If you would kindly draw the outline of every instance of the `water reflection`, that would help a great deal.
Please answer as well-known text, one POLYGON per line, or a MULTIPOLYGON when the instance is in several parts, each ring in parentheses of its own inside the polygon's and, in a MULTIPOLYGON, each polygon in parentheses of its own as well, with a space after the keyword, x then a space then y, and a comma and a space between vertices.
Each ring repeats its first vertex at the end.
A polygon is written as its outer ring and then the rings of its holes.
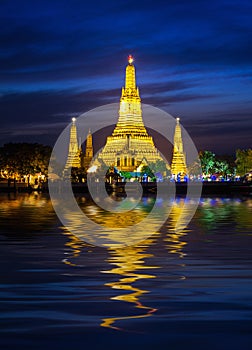
MULTIPOLYGON (((108 248, 106 253, 110 256, 104 259, 110 268, 100 270, 101 274, 111 276, 104 282, 104 286, 111 288, 110 300, 129 304, 127 314, 104 317, 99 326, 120 330, 127 328, 127 321, 149 317, 155 313, 158 309, 157 305, 147 305, 144 301, 144 295, 152 290, 150 283, 142 283, 144 282, 159 277, 159 269, 165 268, 167 276, 165 280, 185 280, 186 278, 183 273, 185 265, 185 258, 188 252, 188 237, 192 231, 191 227, 182 230, 178 230, 178 226, 183 223, 183 219, 186 215, 187 205, 190 200, 182 197, 174 199, 169 218, 161 230, 151 237, 140 244, 123 248, 108 248), (154 262, 160 253, 153 247, 157 246, 166 248, 166 254, 170 255, 169 259, 171 266, 163 266, 154 262), (176 266, 176 273, 174 274, 174 266, 176 266), (117 291, 116 295, 111 291, 117 291), (169 277, 170 268, 172 269, 169 277)), ((197 231, 200 236, 206 231, 216 230, 223 224, 227 225, 231 224, 236 229, 247 229, 252 227, 251 217, 252 205, 250 198, 242 199, 236 198, 232 199, 226 198, 202 198, 198 210, 193 220, 201 229, 197 231)), ((88 252, 95 251, 96 248, 84 243, 74 236, 69 235, 70 241, 65 245, 72 253, 68 251, 68 256, 63 262, 69 265, 82 267, 82 263, 77 263, 79 255, 84 251, 88 252)), ((111 217, 102 215, 98 207, 85 199, 79 199, 79 203, 84 206, 87 213, 101 222, 106 222, 112 224, 111 217)), ((127 215, 127 220, 134 221, 134 213, 130 211, 127 215)), ((146 204, 152 204, 151 199, 145 199, 146 204)), ((139 208, 139 214, 138 219, 142 216, 141 211, 139 208)))
MULTIPOLYGON (((99 310, 98 321, 101 327, 120 330, 129 328, 129 321, 149 318, 160 308, 160 301, 168 295, 161 296, 161 291, 170 288, 170 282, 188 283, 191 295, 195 292, 196 279, 185 278, 185 276, 191 276, 198 271, 199 265, 207 256, 210 262, 207 270, 205 260, 202 270, 207 275, 216 272, 218 278, 223 284, 224 278, 219 278, 219 270, 213 270, 211 262, 215 259, 222 261, 223 257, 228 257, 233 265, 233 257, 235 251, 240 260, 239 241, 242 253, 242 259, 249 259, 249 248, 246 256, 245 248, 252 228, 252 198, 202 198, 195 216, 187 229, 177 231, 176 228, 183 219, 182 213, 186 208, 185 203, 189 200, 182 197, 174 200, 169 218, 159 232, 137 245, 121 248, 114 247, 106 249, 93 246, 82 241, 67 231, 64 227, 58 228, 58 222, 48 197, 34 193, 32 194, 2 195, 0 203, 0 214, 1 232, 6 236, 18 231, 19 239, 26 238, 28 231, 31 238, 35 236, 38 230, 46 230, 57 237, 62 232, 68 239, 65 245, 63 261, 57 268, 63 268, 60 277, 65 276, 80 279, 82 287, 77 297, 93 298, 97 298, 103 305, 109 301, 113 304, 108 313, 104 315, 106 308, 99 310), (215 235, 215 245, 209 248, 208 241, 201 239, 210 233, 215 235), (222 233, 239 233, 231 245, 230 235, 226 238, 222 233), (192 260, 198 258, 197 264, 193 273, 192 260), (83 294, 86 287, 90 294, 83 294), (155 287, 159 288, 155 294, 155 287)), ((103 221, 110 225, 114 224, 110 216, 104 216, 99 208, 84 196, 78 198, 78 203, 88 214, 92 218, 99 222, 103 221)), ((46 267, 51 266, 53 259, 49 259, 48 251, 42 244, 42 249, 32 251, 35 258, 27 263, 26 271, 33 265, 37 258, 42 256, 46 262, 46 267)), ((144 217, 147 207, 152 208, 153 198, 147 196, 137 210, 137 220, 144 217)), ((57 241, 50 251, 52 254, 57 253, 62 259, 62 250, 57 241)), ((136 211, 127 214, 127 220, 135 220, 136 211)), ((54 281, 59 275, 51 275, 44 273, 54 281)), ((31 250, 29 245, 25 254, 31 250)), ((70 293, 76 289, 74 284, 70 293)), ((240 269, 235 272, 240 276, 240 269)), ((227 272, 221 271, 225 277, 227 272)), ((83 311, 83 319, 87 315, 83 311)))
MULTIPOLYGON (((149 274, 149 270, 159 269, 159 266, 150 265, 146 260, 153 258, 153 254, 147 252, 148 247, 154 244, 156 239, 153 237, 136 246, 132 246, 121 248, 108 249, 107 252, 109 256, 106 260, 111 269, 99 271, 103 274, 118 276, 117 280, 104 283, 104 286, 121 292, 118 295, 110 297, 110 300, 131 303, 136 309, 140 311, 135 314, 131 315, 115 317, 109 317, 102 319, 100 326, 120 330, 124 329, 117 324, 121 321, 124 321, 132 319, 138 319, 151 316, 157 309, 151 306, 147 306, 141 301, 141 297, 150 291, 146 289, 142 289, 134 284, 141 280, 146 280, 156 278, 155 273, 149 274)), ((100 248, 94 247, 80 240, 63 228, 62 228, 70 240, 65 244, 67 252, 66 253, 67 257, 62 260, 65 264, 75 267, 82 267, 86 266, 86 254, 84 259, 81 254, 94 251, 95 254, 97 249, 102 249, 100 248)))
POLYGON ((183 222, 184 214, 187 210, 187 206, 186 199, 182 197, 183 198, 178 198, 174 199, 172 207, 170 214, 169 219, 166 223, 166 233, 164 237, 164 241, 169 253, 176 254, 181 258, 182 258, 186 255, 183 249, 187 244, 187 242, 183 241, 183 237, 187 235, 190 230, 186 229, 178 229, 180 224, 183 226, 183 222))
MULTIPOLYGON (((94 245, 110 248, 116 248, 129 245, 133 245, 145 239, 158 230, 163 221, 168 217, 171 205, 166 199, 155 204, 155 210, 151 211, 156 200, 154 197, 145 197, 134 209, 127 212, 110 212, 103 209, 97 205, 89 198, 84 198, 84 200, 79 198, 78 201, 79 206, 78 211, 71 207, 67 207, 67 197, 65 207, 61 209, 61 217, 66 227, 74 234, 84 241, 94 245), (150 216, 147 215, 151 210, 150 216)), ((54 198, 54 208, 58 205, 54 198)))
POLYGON ((25 194, 13 193, 8 194, 2 193, 0 195, 0 233, 7 235, 18 236, 21 238, 28 237, 32 237, 34 232, 36 232, 48 229, 57 223, 57 218, 52 207, 49 196, 35 192, 31 193, 32 194, 24 193, 25 194))
POLYGON ((244 231, 251 231, 252 225, 252 199, 248 197, 242 198, 213 197, 213 198, 202 198, 196 214, 197 224, 205 230, 212 232, 226 232, 220 230, 224 226, 230 225, 235 228, 237 232, 244 231))
POLYGON ((69 255, 61 261, 67 265, 68 265, 76 267, 79 266, 79 267, 83 267, 84 265, 76 263, 76 260, 83 251, 86 246, 86 243, 82 241, 75 236, 70 233, 63 227, 62 228, 62 229, 66 235, 68 235, 70 239, 69 240, 69 241, 65 243, 66 248, 68 249, 66 250, 71 252, 65 252, 66 255, 69 255))
POLYGON ((136 308, 141 310, 140 314, 125 316, 103 318, 101 325, 103 327, 107 327, 119 330, 122 329, 117 324, 121 321, 143 318, 151 316, 157 309, 143 304, 141 297, 150 291, 141 289, 138 287, 132 285, 139 280, 155 278, 157 275, 142 272, 140 271, 159 268, 159 266, 153 266, 146 263, 145 259, 153 257, 153 255, 145 252, 149 245, 153 244, 153 240, 149 239, 143 244, 136 246, 110 250, 111 257, 106 261, 113 266, 110 270, 100 271, 103 273, 121 276, 118 280, 106 283, 105 285, 117 290, 130 292, 128 293, 121 293, 110 298, 114 300, 126 302, 133 304, 136 308))
MULTIPOLYGON (((169 221, 164 228, 165 234, 163 237, 159 232, 140 244, 123 248, 114 248, 108 249, 109 257, 105 260, 111 267, 111 269, 99 271, 103 274, 111 275, 111 280, 115 275, 118 279, 104 283, 105 286, 120 292, 110 297, 111 300, 129 303, 135 308, 128 307, 130 314, 121 316, 109 317, 103 318, 100 326, 120 330, 125 329, 125 322, 135 319, 140 319, 149 317, 157 311, 157 307, 152 305, 146 305, 143 301, 143 296, 151 291, 146 288, 141 288, 143 280, 149 280, 157 277, 156 270, 162 267, 149 262, 148 259, 154 260, 154 254, 149 252, 150 248, 156 244, 157 240, 163 239, 169 254, 176 254, 177 258, 182 258, 186 255, 183 249, 187 243, 182 238, 188 234, 189 230, 183 230, 176 233, 176 229, 182 213, 185 208, 185 199, 181 198, 173 202, 169 221)), ((82 266, 75 262, 82 249, 86 249, 81 242, 75 237, 70 235, 71 240, 66 246, 72 248, 73 252, 64 262, 73 266, 82 266)), ((97 207, 93 209, 90 201, 86 209, 92 215, 97 214, 97 207)), ((134 214, 132 212, 127 214, 132 216, 131 220, 134 220, 134 214)), ((185 278, 182 274, 179 277, 180 281, 185 278)), ((149 285, 147 282, 145 285, 149 285)))

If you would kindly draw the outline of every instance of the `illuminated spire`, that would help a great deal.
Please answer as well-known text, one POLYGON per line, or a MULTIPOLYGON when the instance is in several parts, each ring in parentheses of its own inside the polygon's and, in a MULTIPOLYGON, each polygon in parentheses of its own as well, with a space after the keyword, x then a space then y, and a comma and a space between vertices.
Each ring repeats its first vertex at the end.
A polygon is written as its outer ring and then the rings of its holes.
POLYGON ((183 152, 183 145, 181 129, 180 122, 180 118, 176 118, 176 125, 174 135, 174 148, 172 161, 171 168, 172 174, 173 174, 177 177, 179 173, 181 177, 181 180, 183 180, 184 175, 187 173, 185 157, 185 155, 183 152))
POLYGON ((129 54, 128 59, 129 64, 132 64, 134 60, 132 55, 130 55, 129 54))
POLYGON ((122 88, 122 92, 120 102, 119 117, 116 129, 114 130, 114 134, 121 133, 127 134, 131 134, 135 132, 139 134, 140 131, 143 135, 147 136, 147 132, 144 126, 142 118, 141 101, 139 94, 139 90, 136 85, 136 79, 135 68, 133 64, 133 58, 130 54, 128 57, 128 64, 126 68, 125 81, 125 87, 122 88))
POLYGON ((135 68, 133 64, 133 58, 130 54, 128 57, 128 65, 126 66, 125 85, 122 89, 120 104, 118 121, 112 135, 107 138, 106 144, 98 157, 108 166, 114 166, 121 171, 135 171, 145 158, 149 162, 155 162, 158 160, 163 160, 156 148, 152 137, 148 135, 147 131, 144 125, 142 117, 141 100, 139 94, 139 90, 136 85, 136 79, 135 68))
POLYGON ((128 91, 129 95, 136 89, 135 69, 135 68, 133 64, 132 65, 133 61, 134 61, 132 56, 130 54, 128 57, 128 61, 129 63, 127 67, 126 68, 125 85, 125 90, 130 89, 130 91, 128 91))
POLYGON ((93 152, 92 135, 90 129, 89 130, 86 141, 86 146, 84 160, 84 168, 87 169, 89 168, 91 160, 92 160, 93 156, 93 152))
POLYGON ((78 167, 78 169, 81 165, 80 164, 80 152, 78 144, 77 134, 76 123, 76 118, 72 118, 72 123, 70 131, 69 151, 68 154, 67 162, 66 163, 65 168, 78 167))

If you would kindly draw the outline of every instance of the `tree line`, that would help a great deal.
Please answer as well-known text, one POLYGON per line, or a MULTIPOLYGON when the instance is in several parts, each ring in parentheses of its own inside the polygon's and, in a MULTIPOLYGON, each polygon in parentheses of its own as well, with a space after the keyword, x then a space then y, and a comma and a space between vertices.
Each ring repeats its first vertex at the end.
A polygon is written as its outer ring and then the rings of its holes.
POLYGON ((46 176, 48 175, 48 168, 50 157, 52 151, 52 147, 36 143, 9 143, 0 147, 0 169, 2 178, 14 178, 18 179, 24 176, 40 174, 40 173, 46 176))
POLYGON ((252 149, 248 149, 244 150, 237 148, 235 157, 227 155, 221 156, 216 156, 213 152, 209 151, 199 151, 199 159, 201 163, 202 173, 208 176, 215 174, 221 174, 224 178, 238 176, 243 176, 252 170, 252 149))

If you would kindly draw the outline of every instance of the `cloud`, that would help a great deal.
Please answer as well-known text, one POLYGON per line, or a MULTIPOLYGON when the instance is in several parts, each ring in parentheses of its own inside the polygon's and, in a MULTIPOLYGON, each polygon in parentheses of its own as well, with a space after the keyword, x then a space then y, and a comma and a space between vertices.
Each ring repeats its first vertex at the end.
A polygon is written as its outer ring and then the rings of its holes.
POLYGON ((127 63, 126 56, 130 53, 134 55, 138 81, 142 102, 152 104, 176 115, 180 115, 200 140, 204 141, 197 129, 208 133, 207 140, 221 140, 221 133, 232 134, 232 126, 237 130, 236 140, 248 140, 247 135, 250 123, 245 127, 245 118, 251 111, 251 99, 250 78, 252 70, 252 48, 248 39, 252 36, 252 24, 249 16, 252 10, 252 5, 250 1, 239 2, 235 1, 215 0, 209 2, 194 0, 185 0, 170 2, 157 0, 153 6, 153 1, 146 0, 143 7, 142 1, 92 1, 86 2, 74 0, 23 2, 14 0, 0 2, 0 18, 2 25, 0 35, 0 112, 3 120, 2 127, 11 130, 9 135, 14 138, 28 135, 41 138, 46 130, 43 125, 67 123, 71 117, 103 104, 119 101, 121 87, 124 83, 124 69, 127 63), (222 114, 226 114, 221 123, 217 120, 222 114), (234 118, 232 124, 227 116, 234 118))

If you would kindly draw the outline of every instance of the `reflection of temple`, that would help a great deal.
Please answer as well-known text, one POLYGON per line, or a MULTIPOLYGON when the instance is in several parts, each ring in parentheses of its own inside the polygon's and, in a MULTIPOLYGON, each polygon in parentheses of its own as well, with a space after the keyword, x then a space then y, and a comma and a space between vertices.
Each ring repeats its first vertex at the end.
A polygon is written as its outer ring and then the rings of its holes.
POLYGON ((171 212, 170 211, 169 220, 167 223, 167 228, 168 228, 166 237, 164 239, 169 252, 170 253, 179 255, 179 257, 185 257, 184 247, 188 244, 181 238, 188 234, 188 229, 184 227, 187 216, 185 215, 186 211, 185 204, 185 198, 177 198, 173 200, 171 212))
POLYGON ((126 321, 145 318, 150 316, 157 311, 157 309, 146 305, 141 300, 144 294, 150 291, 139 288, 141 287, 135 285, 135 282, 145 279, 151 279, 156 277, 155 273, 152 274, 140 271, 143 270, 147 270, 159 268, 159 266, 151 266, 145 262, 145 259, 153 256, 145 252, 147 247, 155 241, 149 238, 148 240, 144 241, 141 246, 131 246, 120 249, 108 250, 111 256, 108 260, 108 263, 114 266, 110 270, 102 271, 101 272, 115 276, 117 276, 117 279, 107 283, 105 285, 115 290, 118 290, 118 295, 111 297, 111 300, 115 300, 130 303, 136 307, 130 309, 130 315, 123 315, 116 317, 107 317, 102 320, 101 326, 119 330, 120 329, 124 329, 123 321, 126 321))
POLYGON ((70 131, 70 135, 69 148, 67 161, 65 167, 65 169, 70 169, 68 168, 75 167, 80 168, 81 164, 81 157, 80 159, 81 153, 80 148, 78 144, 77 134, 77 130, 75 122, 77 120, 74 118, 72 118, 72 123, 70 131))
POLYGON ((144 160, 148 162, 155 162, 162 159, 154 144, 152 137, 148 135, 147 131, 144 125, 142 118, 141 101, 138 88, 136 86, 135 69, 132 56, 129 56, 128 61, 129 63, 126 68, 125 87, 122 88, 122 93, 120 101, 119 117, 115 128, 111 136, 107 137, 107 141, 102 151, 98 156, 107 166, 116 166, 117 169, 121 171, 134 171, 142 162, 144 160))
POLYGON ((175 128, 174 137, 174 148, 172 161, 171 168, 172 174, 174 174, 176 178, 181 175, 181 181, 187 172, 186 165, 185 155, 183 151, 183 145, 181 129, 180 124, 179 122, 180 118, 177 118, 177 123, 175 128))

